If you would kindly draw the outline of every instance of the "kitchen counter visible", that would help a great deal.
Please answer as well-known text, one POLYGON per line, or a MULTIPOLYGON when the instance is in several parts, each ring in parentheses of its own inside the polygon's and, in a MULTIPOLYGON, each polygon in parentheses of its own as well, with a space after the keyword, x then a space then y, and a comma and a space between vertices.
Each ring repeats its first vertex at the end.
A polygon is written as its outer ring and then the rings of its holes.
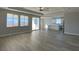
POLYGON ((48 29, 50 29, 59 30, 59 26, 56 24, 51 24, 53 25, 48 25, 48 29))

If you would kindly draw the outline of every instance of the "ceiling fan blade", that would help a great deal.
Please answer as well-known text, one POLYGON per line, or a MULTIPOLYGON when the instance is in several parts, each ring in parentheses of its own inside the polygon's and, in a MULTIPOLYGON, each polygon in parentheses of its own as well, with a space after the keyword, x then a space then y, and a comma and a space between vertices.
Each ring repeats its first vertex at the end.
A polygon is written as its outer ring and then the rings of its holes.
POLYGON ((40 7, 40 11, 48 11, 49 9, 50 8, 44 7, 40 7))

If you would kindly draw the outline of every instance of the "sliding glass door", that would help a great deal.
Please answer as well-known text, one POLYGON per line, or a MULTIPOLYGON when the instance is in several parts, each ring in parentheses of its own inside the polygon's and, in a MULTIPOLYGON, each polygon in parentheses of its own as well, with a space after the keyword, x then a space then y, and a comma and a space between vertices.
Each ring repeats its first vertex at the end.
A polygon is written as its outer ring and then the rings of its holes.
POLYGON ((32 20, 32 30, 38 30, 39 28, 39 18, 37 17, 33 17, 32 20))

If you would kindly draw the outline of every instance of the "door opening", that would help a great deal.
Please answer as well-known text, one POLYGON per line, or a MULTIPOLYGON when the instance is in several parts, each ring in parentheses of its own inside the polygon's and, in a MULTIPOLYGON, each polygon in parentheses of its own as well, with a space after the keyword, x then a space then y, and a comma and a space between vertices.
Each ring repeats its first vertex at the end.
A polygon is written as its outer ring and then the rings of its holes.
POLYGON ((39 30, 39 18, 37 17, 33 17, 32 20, 32 30, 39 30))

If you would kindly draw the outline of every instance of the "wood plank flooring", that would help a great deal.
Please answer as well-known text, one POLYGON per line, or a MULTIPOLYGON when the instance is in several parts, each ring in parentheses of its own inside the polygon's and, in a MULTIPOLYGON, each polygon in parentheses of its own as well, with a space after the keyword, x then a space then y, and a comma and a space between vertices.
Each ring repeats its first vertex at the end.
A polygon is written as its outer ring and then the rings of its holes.
POLYGON ((31 33, 27 33, 16 35, 9 36, 0 38, 0 51, 79 51, 79 36, 65 35, 61 32, 51 31, 34 31, 31 33))

